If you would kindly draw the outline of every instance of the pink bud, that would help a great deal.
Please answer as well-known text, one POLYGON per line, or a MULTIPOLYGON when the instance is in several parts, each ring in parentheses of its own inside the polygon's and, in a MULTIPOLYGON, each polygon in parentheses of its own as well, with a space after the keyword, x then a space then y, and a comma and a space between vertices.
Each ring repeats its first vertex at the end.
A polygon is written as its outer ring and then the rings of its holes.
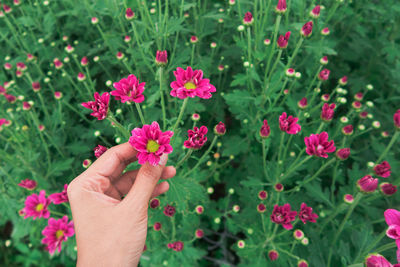
POLYGON ((339 79, 339 83, 341 86, 345 86, 346 85, 348 80, 347 76, 343 76, 343 77, 339 79))
POLYGON ((197 229, 195 232, 195 234, 196 238, 201 239, 204 235, 204 231, 201 229, 197 229))
POLYGON ((361 192, 369 193, 375 191, 378 185, 378 179, 373 177, 369 175, 366 175, 357 181, 357 185, 359 188, 361 192))
POLYGON ((253 16, 251 12, 246 12, 243 19, 243 24, 247 26, 250 26, 254 21, 254 20, 253 16))
POLYGON ((337 150, 336 155, 338 159, 342 160, 346 160, 350 155, 350 148, 344 148, 337 150))
POLYGON ((393 116, 394 124, 397 129, 400 130, 400 110, 399 108, 393 116))
POLYGON ((298 267, 308 267, 309 266, 307 261, 303 260, 299 260, 297 266, 298 267))
POLYGON ((397 191, 397 186, 389 183, 381 183, 380 186, 380 191, 385 195, 390 196, 396 193, 397 191))
POLYGON ((304 97, 299 101, 298 102, 298 106, 300 109, 304 109, 307 108, 308 102, 307 103, 307 99, 308 98, 304 97))
POLYGON ((156 198, 155 198, 151 200, 150 203, 150 207, 153 209, 155 209, 160 206, 160 200, 156 198))
POLYGON ((125 17, 127 20, 131 20, 135 17, 135 13, 133 12, 131 8, 127 8, 126 10, 125 17))
POLYGON ((268 195, 269 194, 265 191, 263 190, 258 193, 258 197, 260 200, 264 200, 267 199, 268 195))
POLYGON ((320 5, 315 6, 312 10, 311 9, 310 16, 316 19, 320 16, 320 5))
POLYGON ((325 27, 327 28, 323 28, 321 31, 321 34, 325 36, 329 35, 330 33, 330 31, 328 27, 325 27))
POLYGON ((353 125, 347 125, 342 128, 342 133, 345 135, 352 135, 353 133, 353 125))
POLYGON ((280 192, 282 192, 284 190, 284 186, 280 183, 278 183, 274 185, 274 187, 275 191, 280 192))
POLYGON ((321 65, 327 65, 329 61, 328 62, 328 58, 329 57, 325 56, 321 58, 320 61, 321 65))
POLYGON ((360 109, 362 106, 361 102, 357 101, 354 101, 352 104, 353 108, 358 109, 360 109))
POLYGON ((217 135, 221 136, 225 135, 226 131, 226 128, 224 123, 223 122, 219 122, 214 128, 214 133, 217 135))
POLYGON ((39 82, 32 82, 32 88, 34 92, 36 92, 40 91, 41 87, 39 82))
POLYGON ((29 103, 24 101, 23 104, 23 110, 27 111, 31 109, 31 104, 29 104, 29 103))
POLYGON ((81 65, 83 66, 87 66, 88 64, 88 59, 85 55, 81 60, 81 65))
POLYGON ((4 68, 7 70, 9 70, 13 67, 12 66, 11 64, 7 62, 7 63, 4 64, 4 68))
POLYGON ((268 138, 270 134, 271 130, 270 132, 270 126, 268 124, 267 120, 265 120, 264 119, 263 124, 259 132, 261 138, 268 138))
POLYGON ((159 51, 159 49, 156 53, 156 58, 155 60, 157 65, 160 66, 165 66, 167 64, 168 60, 167 52, 166 50, 162 51, 159 51))
POLYGON ((261 203, 257 205, 257 211, 260 213, 264 213, 266 210, 266 206, 262 203, 261 203))
POLYGON ((331 70, 325 69, 324 69, 319 73, 318 78, 319 80, 324 81, 328 80, 329 79, 330 71, 331 70))
POLYGON ((314 22, 310 21, 306 23, 305 23, 301 29, 301 35, 306 38, 311 36, 313 27, 313 23, 314 22))
POLYGON ((191 36, 190 41, 193 45, 194 44, 198 42, 198 37, 196 36, 191 36))
POLYGON ((274 250, 270 250, 268 253, 268 256, 271 261, 274 261, 278 259, 279 258, 279 254, 278 251, 274 250))
POLYGON ((282 14, 282 15, 286 12, 287 8, 286 0, 278 0, 278 3, 275 9, 275 10, 278 14, 282 14))
POLYGON ((155 231, 160 231, 162 227, 162 224, 160 222, 156 222, 153 227, 155 231))
POLYGON ((285 35, 280 35, 277 41, 277 44, 280 49, 286 49, 288 45, 288 43, 291 33, 289 30, 285 35))
POLYGON ((343 200, 347 203, 349 204, 353 203, 354 199, 354 197, 350 194, 345 194, 343 200))

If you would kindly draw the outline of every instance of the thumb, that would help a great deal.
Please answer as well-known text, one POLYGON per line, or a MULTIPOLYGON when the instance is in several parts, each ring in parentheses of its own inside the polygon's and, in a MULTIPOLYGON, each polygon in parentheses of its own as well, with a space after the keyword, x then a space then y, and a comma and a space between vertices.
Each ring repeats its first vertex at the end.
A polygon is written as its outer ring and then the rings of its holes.
POLYGON ((167 162, 168 158, 167 154, 163 154, 160 159, 159 165, 153 166, 147 162, 141 166, 137 175, 134 183, 127 195, 123 201, 130 203, 134 202, 138 202, 143 205, 147 206, 149 201, 156 186, 161 176, 167 162))

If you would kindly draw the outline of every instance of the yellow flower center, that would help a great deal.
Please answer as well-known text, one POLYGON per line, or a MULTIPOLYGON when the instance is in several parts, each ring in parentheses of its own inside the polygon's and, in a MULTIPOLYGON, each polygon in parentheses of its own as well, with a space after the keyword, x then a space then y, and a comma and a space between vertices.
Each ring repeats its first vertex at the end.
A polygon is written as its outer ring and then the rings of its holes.
POLYGON ((43 210, 44 206, 42 203, 39 203, 36 207, 36 211, 39 212, 43 210))
POLYGON ((146 148, 148 152, 153 153, 157 151, 158 151, 160 145, 155 141, 153 140, 149 140, 147 144, 146 148))
POLYGON ((196 85, 192 82, 188 82, 184 84, 184 86, 187 90, 191 90, 196 89, 196 85))
POLYGON ((56 233, 56 238, 58 239, 62 237, 64 235, 64 231, 62 230, 57 230, 56 233))

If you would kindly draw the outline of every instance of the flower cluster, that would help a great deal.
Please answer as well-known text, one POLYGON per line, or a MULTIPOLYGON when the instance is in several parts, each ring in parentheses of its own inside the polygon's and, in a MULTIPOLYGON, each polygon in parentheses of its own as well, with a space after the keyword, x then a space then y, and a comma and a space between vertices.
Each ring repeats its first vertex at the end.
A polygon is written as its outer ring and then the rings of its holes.
POLYGON ((307 222, 311 222, 315 223, 318 216, 317 214, 313 213, 313 208, 309 207, 304 203, 301 204, 301 207, 299 212, 291 210, 291 205, 287 203, 282 206, 275 205, 273 209, 272 213, 270 217, 272 222, 276 223, 277 224, 281 224, 285 229, 290 230, 293 228, 292 222, 295 220, 297 214, 299 218, 304 224, 307 222))

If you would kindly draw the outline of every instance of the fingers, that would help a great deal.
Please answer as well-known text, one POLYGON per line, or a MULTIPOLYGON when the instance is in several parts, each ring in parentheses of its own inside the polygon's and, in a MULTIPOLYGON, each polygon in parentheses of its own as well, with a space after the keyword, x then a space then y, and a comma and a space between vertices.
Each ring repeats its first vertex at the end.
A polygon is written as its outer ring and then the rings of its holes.
POLYGON ((168 191, 169 187, 169 183, 165 181, 161 183, 156 185, 152 194, 151 197, 152 198, 156 197, 168 191))
POLYGON ((123 202, 128 203, 128 205, 133 203, 145 206, 147 207, 149 199, 150 199, 153 192, 163 172, 168 156, 165 154, 161 156, 160 164, 156 166, 152 166, 147 162, 140 168, 133 185, 124 199, 123 202))

